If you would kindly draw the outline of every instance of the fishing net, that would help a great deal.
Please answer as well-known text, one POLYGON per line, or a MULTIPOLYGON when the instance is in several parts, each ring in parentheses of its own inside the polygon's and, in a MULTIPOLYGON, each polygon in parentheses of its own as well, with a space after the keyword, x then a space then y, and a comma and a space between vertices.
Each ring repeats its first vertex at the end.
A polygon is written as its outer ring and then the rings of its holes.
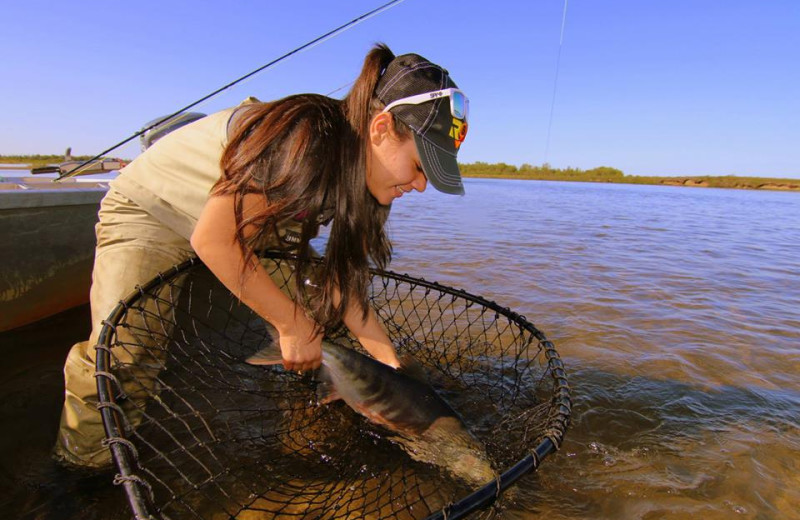
MULTIPOLYGON (((386 430, 364 418, 341 401, 319 404, 315 374, 247 364, 246 359, 273 341, 266 323, 229 293, 198 260, 190 260, 157 276, 120 303, 105 323, 97 347, 98 405, 118 472, 115 482, 124 486, 135 517, 167 519, 348 518, 458 518, 472 513, 485 518, 497 516, 505 490, 559 447, 570 418, 570 394, 562 364, 551 342, 522 316, 469 293, 406 275, 374 270, 369 299, 400 355, 411 355, 422 366, 430 384, 462 417, 466 426, 479 441, 497 477, 481 486, 469 485, 434 464, 412 459, 386 430)), ((291 256, 267 255, 261 263, 291 287, 291 256)), ((361 345, 344 330, 332 332, 332 339, 362 351, 361 345)))

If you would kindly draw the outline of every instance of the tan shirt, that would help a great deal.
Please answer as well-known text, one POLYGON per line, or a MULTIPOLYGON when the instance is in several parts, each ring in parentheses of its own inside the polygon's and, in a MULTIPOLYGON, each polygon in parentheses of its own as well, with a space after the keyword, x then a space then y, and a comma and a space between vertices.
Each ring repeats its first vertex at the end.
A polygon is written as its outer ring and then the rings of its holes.
MULTIPOLYGON (((222 174, 220 161, 228 140, 227 132, 229 120, 236 109, 230 108, 205 117, 165 135, 121 171, 111 186, 130 199, 163 224, 185 238, 189 240, 210 194, 212 188, 222 174)), ((277 229, 281 240, 268 239, 263 248, 289 248, 298 245, 303 219, 299 216, 280 222, 277 229)))
POLYGON ((230 108, 208 116, 176 130, 161 138, 146 151, 121 170, 120 174, 110 185, 133 201, 158 220, 188 240, 192 233, 213 185, 221 176, 220 159, 227 143, 227 124, 234 109, 230 108))

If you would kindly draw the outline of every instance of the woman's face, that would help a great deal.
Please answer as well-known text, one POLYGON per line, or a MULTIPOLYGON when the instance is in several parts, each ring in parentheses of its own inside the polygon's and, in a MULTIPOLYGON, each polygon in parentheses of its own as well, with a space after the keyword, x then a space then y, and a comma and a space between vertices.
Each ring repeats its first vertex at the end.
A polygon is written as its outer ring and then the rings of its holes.
POLYGON ((371 126, 370 141, 367 162, 367 173, 366 178, 367 188, 374 198, 382 205, 388 205, 404 194, 412 190, 423 192, 426 188, 427 180, 423 172, 418 152, 413 137, 402 138, 394 133, 391 114, 383 113, 375 117, 371 126))

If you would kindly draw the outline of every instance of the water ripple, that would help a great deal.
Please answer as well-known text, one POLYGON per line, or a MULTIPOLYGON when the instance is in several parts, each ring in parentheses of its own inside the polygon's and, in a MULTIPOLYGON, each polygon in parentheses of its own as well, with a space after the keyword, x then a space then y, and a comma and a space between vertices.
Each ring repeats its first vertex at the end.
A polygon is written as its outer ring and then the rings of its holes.
POLYGON ((525 315, 554 341, 567 365, 575 395, 575 416, 565 449, 538 480, 523 502, 527 511, 558 513, 558 518, 731 518, 798 518, 800 481, 796 461, 800 459, 800 285, 800 197, 792 193, 546 182, 469 180, 465 197, 447 196, 432 192, 402 200, 392 211, 391 230, 396 252, 392 268, 477 293, 525 315))

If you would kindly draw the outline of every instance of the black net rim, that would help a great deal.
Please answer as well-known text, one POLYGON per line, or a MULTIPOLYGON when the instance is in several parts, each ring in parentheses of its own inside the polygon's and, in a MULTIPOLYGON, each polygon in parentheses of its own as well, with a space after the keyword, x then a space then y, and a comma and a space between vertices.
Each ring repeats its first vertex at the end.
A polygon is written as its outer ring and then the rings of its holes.
MULTIPOLYGON (((523 316, 492 301, 463 290, 409 275, 385 270, 370 269, 371 276, 388 278, 431 289, 481 305, 505 317, 533 335, 543 350, 554 385, 554 392, 551 402, 555 412, 551 415, 540 442, 530 453, 500 475, 497 479, 459 500, 428 516, 426 520, 458 519, 492 504, 500 494, 529 472, 536 471, 545 458, 559 449, 569 425, 571 413, 571 393, 563 363, 552 342, 537 328, 523 316)), ((111 385, 115 377, 111 372, 111 348, 116 326, 128 308, 148 291, 191 269, 205 265, 199 258, 193 257, 160 273, 143 285, 138 285, 125 299, 121 300, 103 323, 96 347, 96 380, 98 392, 98 405, 106 435, 106 442, 119 473, 115 476, 114 483, 124 487, 135 519, 156 519, 148 510, 148 499, 152 494, 149 483, 134 472, 135 447, 125 434, 122 410, 116 402, 111 385)), ((297 257, 289 253, 269 252, 259 255, 264 258, 290 260, 297 257)))

